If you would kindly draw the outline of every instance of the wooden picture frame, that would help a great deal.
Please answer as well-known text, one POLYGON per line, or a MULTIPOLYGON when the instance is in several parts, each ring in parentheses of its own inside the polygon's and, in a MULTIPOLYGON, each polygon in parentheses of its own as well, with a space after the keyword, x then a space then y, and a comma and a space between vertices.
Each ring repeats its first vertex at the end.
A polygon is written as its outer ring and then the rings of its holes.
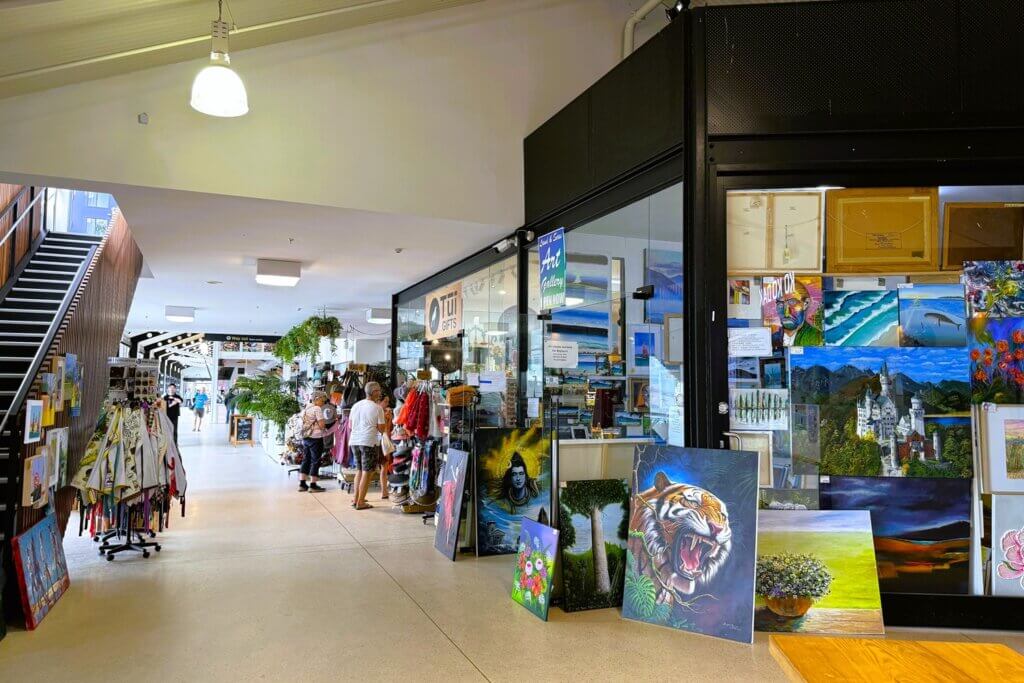
POLYGON ((938 227, 939 196, 937 187, 923 188, 904 187, 900 188, 863 188, 828 190, 826 194, 826 230, 827 271, 831 273, 901 273, 917 271, 937 271, 939 266, 938 227))
POLYGON ((1021 260, 1024 256, 1024 203, 980 202, 946 202, 944 209, 942 240, 942 270, 962 270, 964 261, 1003 260, 1021 260))
POLYGON ((650 411, 649 398, 649 391, 650 381, 648 377, 630 377, 628 380, 628 408, 629 412, 638 413, 645 413, 650 411), (648 388, 648 396, 641 396, 645 387, 648 388))
POLYGON ((737 431, 732 433, 738 437, 739 445, 737 450, 746 451, 752 451, 758 453, 759 468, 758 484, 759 488, 770 488, 774 486, 774 472, 772 455, 773 449, 773 433, 769 431, 737 431))
POLYGON ((729 192, 726 199, 727 245, 727 271, 732 274, 775 272, 822 273, 822 236, 823 232, 822 193, 817 191, 799 192, 729 192))

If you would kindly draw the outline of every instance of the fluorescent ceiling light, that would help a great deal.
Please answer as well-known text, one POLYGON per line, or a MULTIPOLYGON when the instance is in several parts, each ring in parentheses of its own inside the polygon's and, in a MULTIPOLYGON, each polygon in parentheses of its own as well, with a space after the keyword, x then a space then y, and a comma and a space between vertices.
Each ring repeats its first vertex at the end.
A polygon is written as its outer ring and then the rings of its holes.
POLYGON ((497 337, 506 336, 510 333, 506 330, 490 330, 486 332, 487 336, 497 337))
POLYGON ((196 308, 184 306, 171 306, 169 305, 165 307, 165 316, 167 320, 171 322, 188 323, 194 322, 196 308))
POLYGON ((296 286, 301 276, 301 262, 266 259, 257 259, 256 283, 264 285, 273 286, 296 286))
POLYGON ((210 57, 211 63, 196 76, 192 85, 190 105, 196 110, 204 114, 217 117, 237 117, 248 113, 247 92, 241 79, 230 67, 230 59, 228 49, 229 25, 222 20, 221 3, 218 1, 219 11, 218 20, 212 22, 212 48, 210 57))
POLYGON ((382 325, 391 323, 391 310, 387 308, 370 308, 366 310, 366 320, 368 323, 382 325))

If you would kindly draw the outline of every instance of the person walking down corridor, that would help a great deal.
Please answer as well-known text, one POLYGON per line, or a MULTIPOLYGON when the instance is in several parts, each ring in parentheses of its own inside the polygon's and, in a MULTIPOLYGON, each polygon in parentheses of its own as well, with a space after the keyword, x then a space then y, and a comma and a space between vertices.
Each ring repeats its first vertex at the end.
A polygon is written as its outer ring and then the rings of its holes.
POLYGON ((193 400, 194 422, 193 431, 201 431, 203 419, 205 415, 206 406, 209 400, 204 388, 199 388, 193 400))
POLYGON ((177 393, 177 388, 176 384, 172 383, 168 386, 167 393, 163 398, 166 406, 166 413, 173 426, 173 438, 176 445, 178 442, 178 424, 182 402, 182 398, 177 393))

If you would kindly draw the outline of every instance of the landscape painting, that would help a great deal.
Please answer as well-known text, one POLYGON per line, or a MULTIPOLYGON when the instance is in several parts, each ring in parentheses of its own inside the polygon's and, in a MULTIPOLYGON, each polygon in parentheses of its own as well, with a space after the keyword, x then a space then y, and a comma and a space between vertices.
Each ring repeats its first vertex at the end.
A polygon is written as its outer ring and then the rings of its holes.
POLYGON ((883 634, 884 630, 870 513, 866 511, 793 511, 763 510, 758 515, 758 552, 756 586, 755 628, 761 631, 830 634, 883 634))
POLYGON ((527 609, 539 618, 546 622, 550 605, 550 597, 555 571, 555 559, 558 548, 558 531, 542 523, 529 519, 523 519, 517 550, 517 559, 513 574, 512 599, 527 609))
POLYGON ((790 274, 783 277, 764 277, 762 285, 762 323, 771 329, 773 345, 776 349, 793 346, 820 346, 823 342, 823 315, 822 282, 821 277, 794 277, 790 274))
POLYGON ((820 406, 812 404, 792 404, 791 437, 793 470, 795 474, 806 474, 817 475, 820 469, 821 451, 820 406))
POLYGON ((928 428, 928 418, 968 415, 970 408, 970 386, 968 382, 968 360, 962 348, 812 348, 790 357, 792 398, 794 404, 813 404, 819 406, 820 474, 826 475, 879 476, 894 477, 935 475, 951 476, 967 467, 971 452, 969 435, 957 430, 935 436, 936 427, 928 428))
POLYGON ((568 481, 559 493, 560 515, 559 514, 562 564, 562 608, 568 612, 621 606, 623 593, 629 513, 629 487, 626 481, 615 479, 604 480, 568 481))
POLYGON ((654 287, 653 297, 645 301, 647 322, 653 324, 663 324, 665 314, 674 314, 681 315, 683 311, 683 262, 681 245, 679 249, 657 249, 653 248, 645 250, 646 268, 646 284, 654 287))
POLYGON ((981 435, 983 484, 983 491, 990 493, 1024 494, 1024 406, 1016 405, 998 405, 979 412, 978 417, 981 435))
POLYGON ((551 463, 550 440, 544 436, 539 426, 525 430, 489 428, 475 430, 476 463, 476 495, 477 552, 480 556, 515 553, 523 518, 545 522, 551 515, 551 463))
POLYGON ((995 542, 993 549, 992 595, 1024 598, 1024 496, 1014 495, 992 495, 992 537, 995 542))
POLYGON ((464 493, 469 457, 468 452, 453 448, 448 448, 442 476, 441 490, 435 517, 435 548, 449 559, 454 560, 457 552, 460 524, 461 524, 464 493))
POLYGON ((996 318, 1024 316, 1024 261, 966 261, 964 265, 963 279, 965 284, 968 308, 970 315, 983 315, 996 318))
POLYGON ((754 576, 757 529, 758 469, 757 455, 752 452, 696 449, 657 445, 639 445, 635 448, 631 508, 626 558, 626 574, 622 614, 624 618, 745 643, 753 641, 754 576))
POLYGON ((825 318, 825 346, 879 347, 895 347, 899 345, 899 309, 897 292, 892 290, 858 291, 831 290, 824 293, 825 318))
POLYGON ((728 317, 742 319, 755 319, 760 320, 762 316, 761 295, 761 283, 759 278, 728 278, 728 317))
POLYGON ((755 357, 730 357, 728 360, 728 373, 729 385, 733 387, 757 387, 760 383, 759 359, 755 357))
POLYGON ((821 509, 870 510, 880 588, 883 592, 912 593, 966 594, 968 589, 970 553, 971 481, 966 479, 831 477, 822 479, 820 486, 821 509))
POLYGON ((61 536, 57 527, 55 514, 49 513, 39 522, 12 540, 12 551, 27 630, 34 630, 67 590, 70 583, 61 536))
POLYGON ((975 316, 968 322, 970 370, 973 403, 1019 404, 1024 403, 1024 318, 998 318, 986 316, 975 316))
POLYGON ((900 345, 906 347, 923 346, 964 347, 967 343, 967 330, 964 286, 957 284, 916 284, 898 289, 900 333, 900 345))
POLYGON ((1024 479, 1024 420, 1017 419, 1004 421, 1005 439, 1005 470, 1007 478, 1020 480, 1024 479))
POLYGON ((783 389, 743 389, 735 388, 730 390, 730 425, 732 429, 747 430, 787 430, 789 425, 789 411, 790 391, 783 389))

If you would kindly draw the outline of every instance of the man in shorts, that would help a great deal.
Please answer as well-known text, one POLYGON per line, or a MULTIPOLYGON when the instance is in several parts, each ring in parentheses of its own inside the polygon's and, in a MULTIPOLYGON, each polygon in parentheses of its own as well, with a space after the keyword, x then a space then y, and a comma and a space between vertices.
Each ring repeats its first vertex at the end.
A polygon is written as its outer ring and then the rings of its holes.
POLYGON ((354 405, 350 413, 351 433, 349 443, 358 470, 355 479, 355 498, 353 505, 358 511, 372 507, 365 499, 372 472, 380 466, 380 437, 386 427, 385 414, 380 404, 381 388, 377 382, 368 382, 364 388, 366 397, 354 405))
POLYGON ((194 424, 193 431, 201 431, 202 425, 208 400, 208 396, 202 387, 197 392, 193 400, 194 424))

